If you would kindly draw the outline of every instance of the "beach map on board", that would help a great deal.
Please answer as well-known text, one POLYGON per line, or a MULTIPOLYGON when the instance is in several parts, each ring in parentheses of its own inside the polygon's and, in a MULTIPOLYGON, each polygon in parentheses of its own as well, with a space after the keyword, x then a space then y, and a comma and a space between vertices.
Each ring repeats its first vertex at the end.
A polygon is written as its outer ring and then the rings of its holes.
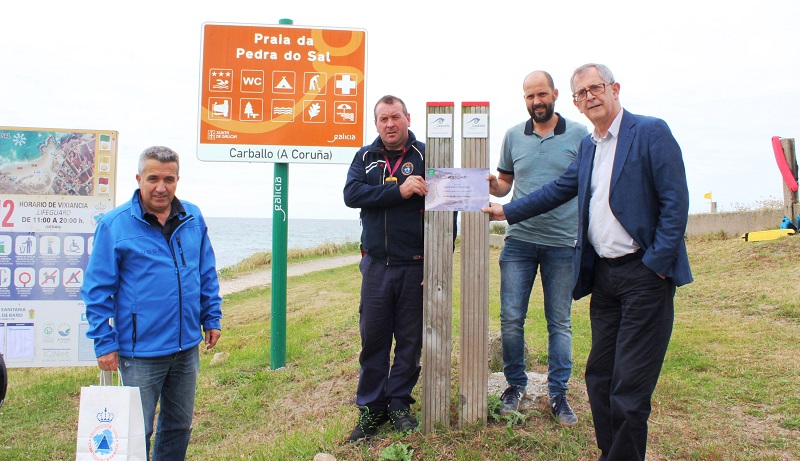
MULTIPOLYGON (((93 196, 93 181, 96 134, 91 132, 48 132, 3 130, 0 134, 0 194, 93 196)), ((110 135, 99 135, 105 137, 110 150, 110 135)))

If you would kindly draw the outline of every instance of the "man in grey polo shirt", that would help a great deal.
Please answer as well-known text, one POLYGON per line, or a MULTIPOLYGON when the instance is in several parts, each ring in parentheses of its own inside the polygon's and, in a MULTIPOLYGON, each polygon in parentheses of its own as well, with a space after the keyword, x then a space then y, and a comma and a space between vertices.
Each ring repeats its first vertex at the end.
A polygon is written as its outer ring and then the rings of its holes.
MULTIPOLYGON (((577 233, 577 203, 574 199, 552 211, 509 226, 499 261, 501 273, 501 330, 504 373, 508 386, 501 396, 503 404, 500 414, 518 411, 520 399, 526 395, 527 379, 524 354, 524 327, 531 293, 536 274, 540 271, 548 333, 548 389, 552 414, 564 426, 573 426, 578 421, 566 398, 567 384, 572 370, 571 293, 574 283, 573 259, 577 233)), ((558 92, 549 73, 536 71, 529 74, 523 81, 524 99, 530 118, 508 130, 503 141, 497 176, 489 175, 490 194, 497 197, 506 196, 513 189, 512 201, 523 197, 560 176, 576 157, 581 141, 589 132, 584 125, 568 120, 553 111, 558 92)))

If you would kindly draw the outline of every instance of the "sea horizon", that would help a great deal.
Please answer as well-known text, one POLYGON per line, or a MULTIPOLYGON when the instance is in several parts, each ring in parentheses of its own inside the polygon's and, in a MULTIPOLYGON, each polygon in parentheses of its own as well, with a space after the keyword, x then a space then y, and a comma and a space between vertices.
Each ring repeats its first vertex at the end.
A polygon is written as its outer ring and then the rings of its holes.
MULTIPOLYGON (((272 218, 235 217, 217 217, 205 216, 209 231, 209 236, 216 255, 218 270, 235 264, 259 252, 272 252, 272 218)), ((361 228, 359 219, 304 219, 288 218, 287 249, 311 249, 328 243, 341 244, 360 241, 361 228)))

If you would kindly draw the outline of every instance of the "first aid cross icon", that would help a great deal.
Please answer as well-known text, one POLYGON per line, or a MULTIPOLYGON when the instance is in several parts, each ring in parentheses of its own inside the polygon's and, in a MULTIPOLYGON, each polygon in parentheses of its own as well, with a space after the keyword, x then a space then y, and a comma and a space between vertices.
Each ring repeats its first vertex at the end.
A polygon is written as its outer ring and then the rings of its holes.
POLYGON ((335 85, 335 95, 356 95, 355 91, 357 86, 357 76, 354 74, 336 74, 335 85))

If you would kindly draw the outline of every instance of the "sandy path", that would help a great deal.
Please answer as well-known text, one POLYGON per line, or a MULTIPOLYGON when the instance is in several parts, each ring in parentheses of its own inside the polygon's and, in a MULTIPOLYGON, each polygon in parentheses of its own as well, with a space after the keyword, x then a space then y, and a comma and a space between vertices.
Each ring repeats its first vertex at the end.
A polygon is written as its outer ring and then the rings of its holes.
MULTIPOLYGON (((351 254, 324 258, 296 263, 288 264, 287 269, 287 276, 289 277, 301 275, 316 271, 356 264, 361 260, 361 254, 351 254)), ((220 295, 225 295, 250 288, 255 287, 262 287, 271 284, 271 269, 266 269, 253 272, 236 277, 224 280, 220 280, 220 295)))

